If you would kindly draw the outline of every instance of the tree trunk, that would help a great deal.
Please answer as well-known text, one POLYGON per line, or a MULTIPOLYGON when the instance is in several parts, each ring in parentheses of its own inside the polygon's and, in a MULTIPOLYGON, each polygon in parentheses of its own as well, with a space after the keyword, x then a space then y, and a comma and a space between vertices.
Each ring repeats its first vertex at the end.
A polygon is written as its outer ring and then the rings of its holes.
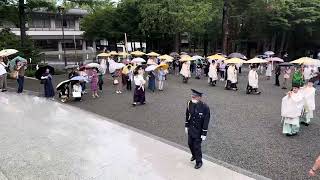
POLYGON ((228 48, 228 44, 229 28, 229 21, 228 23, 229 15, 229 0, 224 0, 223 13, 222 23, 223 31, 222 29, 223 35, 223 52, 224 54, 228 54, 227 50, 228 48))
POLYGON ((275 52, 276 44, 277 37, 277 33, 274 33, 272 37, 271 44, 271 51, 275 52))
POLYGON ((143 51, 143 45, 142 38, 140 38, 140 51, 143 51))
POLYGON ((174 51, 180 53, 180 35, 181 34, 177 33, 175 35, 175 44, 174 51))
POLYGON ((287 34, 284 30, 282 33, 282 37, 281 41, 280 50, 278 55, 281 56, 284 51, 284 48, 286 41, 287 34))
POLYGON ((21 37, 20 35, 21 41, 21 47, 24 48, 25 46, 26 33, 25 20, 25 7, 24 0, 19 0, 19 17, 20 31, 21 37))
POLYGON ((208 53, 208 35, 206 32, 204 35, 204 45, 203 43, 204 51, 204 56, 207 57, 208 53))

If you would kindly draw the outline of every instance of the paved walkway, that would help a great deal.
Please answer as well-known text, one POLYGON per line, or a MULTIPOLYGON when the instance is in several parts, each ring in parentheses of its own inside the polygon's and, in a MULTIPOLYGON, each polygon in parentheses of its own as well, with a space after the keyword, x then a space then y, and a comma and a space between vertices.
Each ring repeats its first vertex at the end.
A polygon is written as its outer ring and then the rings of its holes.
POLYGON ((165 143, 153 137, 124 126, 106 118, 66 105, 36 97, 11 93, 7 93, 0 96, 0 112, 1 116, 0 125, 0 179, 59 179, 76 180, 80 179, 105 180, 131 180, 135 179, 144 180, 176 180, 204 180, 225 179, 246 180, 253 179, 233 171, 209 161, 204 161, 204 166, 199 171, 193 168, 194 164, 189 162, 190 154, 180 149, 165 143))

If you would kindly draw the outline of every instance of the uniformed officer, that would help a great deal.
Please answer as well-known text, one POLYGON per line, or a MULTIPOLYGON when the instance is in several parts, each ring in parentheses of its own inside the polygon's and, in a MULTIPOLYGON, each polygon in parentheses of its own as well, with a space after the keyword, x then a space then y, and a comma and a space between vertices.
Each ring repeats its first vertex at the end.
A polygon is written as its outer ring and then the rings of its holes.
POLYGON ((188 136, 188 144, 192 154, 191 161, 197 160, 196 161, 195 169, 200 169, 203 163, 202 160, 201 142, 205 140, 207 135, 208 126, 210 118, 210 110, 208 106, 203 102, 201 101, 202 95, 203 93, 197 91, 193 89, 191 89, 192 92, 191 101, 188 102, 188 104, 186 112, 185 131, 188 136))

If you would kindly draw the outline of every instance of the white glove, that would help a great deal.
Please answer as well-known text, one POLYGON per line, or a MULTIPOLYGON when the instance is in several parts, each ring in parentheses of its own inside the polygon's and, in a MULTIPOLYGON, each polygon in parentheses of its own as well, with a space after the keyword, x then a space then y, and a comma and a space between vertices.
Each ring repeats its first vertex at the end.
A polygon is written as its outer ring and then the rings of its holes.
POLYGON ((189 128, 185 127, 185 134, 188 135, 188 129, 189 128))
POLYGON ((202 135, 201 136, 202 141, 206 140, 206 136, 202 135))

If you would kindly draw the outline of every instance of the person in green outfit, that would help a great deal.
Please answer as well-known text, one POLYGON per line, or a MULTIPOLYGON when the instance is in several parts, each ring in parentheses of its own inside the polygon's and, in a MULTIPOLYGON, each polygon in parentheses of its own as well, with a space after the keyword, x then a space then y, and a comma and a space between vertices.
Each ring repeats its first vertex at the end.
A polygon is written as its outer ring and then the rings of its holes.
POLYGON ((292 81, 292 85, 297 85, 301 87, 304 85, 304 81, 303 74, 301 68, 296 68, 294 73, 293 76, 292 81))

